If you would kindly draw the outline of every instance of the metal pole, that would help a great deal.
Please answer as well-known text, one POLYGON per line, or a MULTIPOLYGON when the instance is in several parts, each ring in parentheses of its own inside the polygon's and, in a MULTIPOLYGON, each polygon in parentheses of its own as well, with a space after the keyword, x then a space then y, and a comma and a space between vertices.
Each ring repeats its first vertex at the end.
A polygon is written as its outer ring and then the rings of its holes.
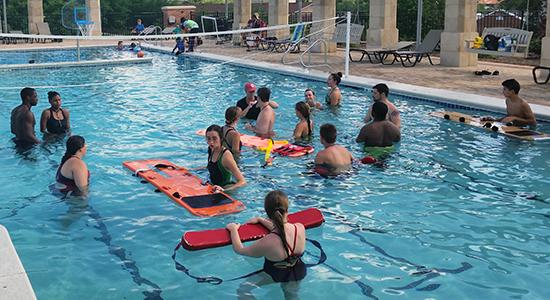
POLYGON ((228 21, 229 13, 229 11, 228 0, 225 0, 225 16, 226 22, 228 21))
POLYGON ((2 0, 3 4, 3 20, 4 24, 3 29, 7 34, 8 32, 7 17, 7 13, 6 0, 2 0))
POLYGON ((351 12, 348 11, 347 14, 346 34, 346 42, 345 61, 345 78, 349 78, 349 61, 350 45, 350 41, 351 21, 351 12))
POLYGON ((77 41, 76 39, 77 43, 77 61, 80 62, 80 39, 78 38, 80 35, 80 30, 78 30, 77 33, 77 41))
POLYGON ((417 24, 416 39, 416 43, 417 47, 421 42, 422 38, 422 28, 423 8, 423 0, 418 0, 417 15, 417 24))
POLYGON ((303 6, 302 4, 302 0, 297 0, 296 3, 297 3, 298 13, 298 19, 297 17, 298 23, 300 23, 302 22, 302 10, 303 6))

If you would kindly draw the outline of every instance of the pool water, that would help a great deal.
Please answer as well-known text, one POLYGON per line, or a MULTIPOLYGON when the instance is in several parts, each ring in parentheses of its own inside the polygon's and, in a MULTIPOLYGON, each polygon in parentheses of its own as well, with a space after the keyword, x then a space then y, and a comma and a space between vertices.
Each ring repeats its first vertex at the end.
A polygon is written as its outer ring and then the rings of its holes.
MULTIPOLYGON (((0 52, 0 65, 5 64, 26 64, 32 61, 37 64, 42 63, 65 62, 77 61, 77 53, 76 48, 69 48, 71 49, 51 50, 31 50, 17 51, 13 50, 0 52)), ((136 58, 136 53, 127 50, 121 51, 112 51, 116 47, 85 47, 81 48, 80 60, 95 60, 118 59, 136 58)))
MULTIPOLYGON (((161 53, 146 53, 154 58, 153 65, 137 65, 0 72, 0 110, 4 121, 0 123, 0 162, 3 168, 0 178, 0 223, 7 227, 39 299, 71 299, 77 294, 89 299, 173 299, 187 297, 212 299, 235 298, 240 285, 255 278, 226 281, 262 268, 263 260, 238 256, 228 247, 191 252, 179 249, 175 258, 194 277, 214 276, 226 280, 218 285, 200 282, 178 269, 171 257, 184 231, 224 227, 227 222, 241 222, 263 213, 263 198, 267 191, 280 188, 289 194, 293 211, 315 206, 323 211, 326 221, 321 227, 307 231, 308 238, 319 241, 327 256, 325 263, 308 269, 308 276, 301 282, 298 295, 304 299, 328 299, 339 297, 350 299, 497 299, 510 298, 545 299, 549 293, 550 161, 550 143, 519 141, 463 125, 427 116, 430 111, 446 109, 442 105, 395 95, 389 95, 402 113, 402 142, 383 165, 360 165, 349 175, 327 179, 311 173, 312 155, 299 158, 276 158, 272 166, 261 169, 263 154, 246 148, 239 164, 249 184, 231 194, 244 202, 248 209, 240 213, 212 218, 198 218, 139 180, 121 166, 124 160, 164 158, 188 168, 207 165, 207 143, 193 132, 214 123, 223 124, 224 109, 243 97, 242 84, 249 80, 272 89, 272 98, 280 103, 275 128, 278 138, 289 138, 297 121, 293 104, 302 99, 305 88, 313 88, 321 100, 327 91, 325 83, 182 57, 175 59, 161 53), (85 159, 91 172, 91 194, 88 200, 62 200, 52 195, 49 189, 64 151, 64 140, 50 141, 26 152, 18 152, 10 140, 9 117, 11 109, 20 103, 19 92, 23 86, 38 86, 39 103, 33 110, 38 119, 42 110, 48 107, 46 92, 53 89, 61 93, 64 107, 70 109, 73 133, 86 137, 88 153, 85 159)), ((343 87, 344 104, 338 111, 324 110, 315 112, 315 146, 319 151, 318 127, 328 121, 339 129, 338 141, 348 147, 358 159, 365 155, 354 141, 371 100, 369 90, 343 87)), ((254 289, 253 294, 260 299, 283 298, 283 291, 277 283, 254 289)), ((304 259, 311 263, 318 259, 319 250, 309 243, 304 259)), ((541 124, 538 130, 550 132, 549 124, 541 124)))

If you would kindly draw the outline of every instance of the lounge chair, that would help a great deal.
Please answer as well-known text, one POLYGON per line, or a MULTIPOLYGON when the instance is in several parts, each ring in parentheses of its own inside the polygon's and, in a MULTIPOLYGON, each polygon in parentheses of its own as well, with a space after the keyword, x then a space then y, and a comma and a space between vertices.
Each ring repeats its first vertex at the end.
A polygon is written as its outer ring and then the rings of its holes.
MULTIPOLYGON (((47 22, 40 22, 36 23, 36 28, 38 32, 39 35, 52 35, 49 25, 47 22)), ((44 41, 49 40, 52 42, 62 42, 62 39, 42 39, 42 42, 46 42, 44 41)))
POLYGON ((159 35, 157 34, 163 30, 158 26, 152 25, 151 25, 147 27, 142 31, 138 34, 140 36, 153 34, 155 35, 159 35))
POLYGON ((442 30, 430 30, 420 45, 413 51, 378 51, 377 54, 381 56, 386 55, 381 62, 383 64, 393 64, 397 61, 400 61, 403 67, 413 67, 423 59, 421 58, 427 57, 431 65, 434 65, 429 54, 433 53, 440 43, 442 30), (390 55, 393 55, 393 59, 391 63, 385 63, 385 58, 390 55))
POLYGON ((279 52, 286 52, 290 48, 290 52, 300 52, 300 45, 304 39, 303 38, 304 33, 305 29, 305 25, 301 23, 296 26, 292 35, 289 39, 282 40, 272 39, 267 38, 259 40, 259 46, 264 50, 269 50, 279 52))
POLYGON ((409 50, 413 46, 415 45, 415 42, 406 41, 398 42, 396 46, 388 48, 351 48, 349 55, 350 61, 355 62, 362 62, 365 57, 368 58, 369 62, 374 64, 375 63, 382 63, 392 52, 409 50), (358 59, 354 59, 352 56, 352 52, 361 52, 361 57, 358 59))
POLYGON ((535 83, 540 84, 545 84, 549 82, 550 80, 550 67, 541 66, 537 66, 533 68, 532 73, 535 83), (540 77, 540 78, 545 80, 539 80, 539 75, 540 77))

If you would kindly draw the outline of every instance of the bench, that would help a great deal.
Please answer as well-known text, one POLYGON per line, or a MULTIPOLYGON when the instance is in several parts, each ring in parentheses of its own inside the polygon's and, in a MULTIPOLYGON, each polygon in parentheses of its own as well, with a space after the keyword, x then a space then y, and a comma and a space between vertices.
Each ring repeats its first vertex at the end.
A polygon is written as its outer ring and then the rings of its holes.
POLYGON ((524 58, 528 56, 529 50, 529 46, 533 33, 534 32, 512 28, 508 28, 497 27, 493 28, 486 28, 483 30, 482 37, 489 35, 493 35, 499 38, 505 36, 509 36, 518 42, 513 45, 510 52, 472 48, 473 44, 473 40, 466 40, 466 51, 468 52, 489 55, 503 56, 520 57, 524 58))

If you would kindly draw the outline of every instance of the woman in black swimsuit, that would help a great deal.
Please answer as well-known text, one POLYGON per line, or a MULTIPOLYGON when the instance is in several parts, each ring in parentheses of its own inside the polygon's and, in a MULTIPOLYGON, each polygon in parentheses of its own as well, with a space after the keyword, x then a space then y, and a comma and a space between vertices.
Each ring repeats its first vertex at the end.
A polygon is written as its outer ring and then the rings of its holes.
POLYGON ((235 158, 239 158, 242 145, 240 138, 240 134, 235 127, 239 120, 239 107, 233 106, 228 108, 225 112, 225 123, 227 124, 222 127, 223 139, 222 138, 223 146, 230 150, 235 158))
POLYGON ((306 274, 306 268, 301 258, 305 250, 306 237, 305 228, 301 223, 291 224, 287 222, 288 206, 288 197, 284 192, 277 190, 268 193, 265 198, 264 204, 264 208, 269 218, 256 217, 251 219, 246 223, 259 223, 270 230, 270 233, 250 246, 244 247, 240 239, 238 231, 240 225, 235 223, 231 223, 226 226, 230 233, 234 251, 242 255, 254 257, 265 257, 263 272, 259 274, 260 278, 257 282, 242 284, 239 288, 239 297, 243 293, 248 296, 252 289, 259 286, 275 282, 282 283, 281 285, 286 296, 292 297, 297 292, 298 286, 298 282, 304 278, 306 274))
POLYGON ((62 134, 68 132, 70 129, 70 115, 68 110, 61 108, 62 101, 59 93, 51 90, 48 94, 48 99, 51 107, 43 111, 41 116, 40 125, 40 131, 43 133, 47 132, 53 134, 62 134))

